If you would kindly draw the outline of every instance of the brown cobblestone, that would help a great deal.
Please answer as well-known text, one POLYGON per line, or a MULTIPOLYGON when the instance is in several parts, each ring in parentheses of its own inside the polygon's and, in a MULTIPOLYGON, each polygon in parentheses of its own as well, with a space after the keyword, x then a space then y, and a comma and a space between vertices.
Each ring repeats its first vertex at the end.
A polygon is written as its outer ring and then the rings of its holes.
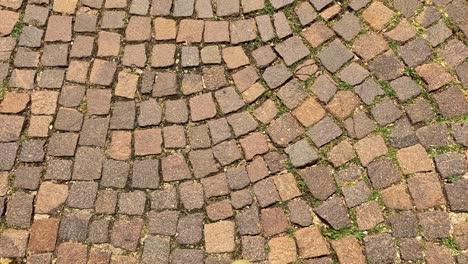
POLYGON ((466 262, 466 225, 452 217, 468 210, 466 186, 468 131, 463 119, 468 112, 468 103, 462 86, 468 83, 468 50, 462 36, 468 32, 463 16, 467 6, 462 0, 405 1, 351 0, 344 5, 332 0, 131 0, 0 0, 0 83, 0 188, 0 221, 7 227, 0 236, 0 259, 16 263, 136 264, 140 263, 227 264, 241 258, 251 262, 277 264, 301 262, 305 264, 425 262, 430 263, 466 262), (448 250, 454 240, 459 251, 448 250))

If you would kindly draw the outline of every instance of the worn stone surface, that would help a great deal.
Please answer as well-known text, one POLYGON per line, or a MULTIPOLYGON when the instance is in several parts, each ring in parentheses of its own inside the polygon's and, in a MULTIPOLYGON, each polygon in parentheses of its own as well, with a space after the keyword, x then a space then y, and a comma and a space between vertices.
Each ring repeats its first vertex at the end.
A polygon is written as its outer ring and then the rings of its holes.
POLYGON ((360 230, 370 230, 377 226, 380 223, 384 221, 383 214, 380 208, 378 203, 374 201, 372 201, 361 205, 356 208, 356 211, 357 223, 360 230))
POLYGON ((434 240, 448 237, 450 234, 450 222, 449 217, 447 213, 442 211, 432 211, 430 212, 420 213, 418 216, 421 227, 425 238, 429 240, 434 240))
POLYGON ((306 135, 308 135, 312 140, 317 147, 321 147, 327 144, 338 137, 343 133, 340 127, 339 127, 334 120, 328 117, 325 117, 311 128, 307 131, 306 135))
POLYGON ((336 191, 336 187, 333 181, 333 177, 331 173, 330 168, 322 165, 310 167, 304 169, 299 172, 299 174, 304 181, 307 186, 308 186, 309 190, 316 199, 322 200, 326 200, 330 196, 336 191))
POLYGON ((235 247, 234 240, 234 222, 228 221, 221 221, 221 222, 210 224, 206 224, 204 227, 204 233, 206 242, 205 243, 206 251, 209 253, 215 253, 230 252, 234 251, 235 247))
POLYGON ((0 255, 1 255, 7 258, 21 258, 25 256, 27 247, 29 232, 24 230, 6 229, 0 237, 0 243, 2 246, 0 251, 0 255))
POLYGON ((56 210, 60 210, 60 208, 65 202, 68 196, 68 190, 67 186, 50 182, 45 182, 40 186, 38 194, 35 211, 38 213, 46 213, 44 214, 52 213, 56 210))
POLYGON ((340 263, 348 264, 355 263, 357 264, 362 263, 366 263, 365 256, 363 253, 363 250, 358 241, 352 236, 348 236, 348 237, 337 240, 332 242, 331 244, 333 248, 336 252, 340 263))
POLYGON ((269 254, 268 259, 270 263, 286 263, 295 261, 297 254, 295 241, 291 238, 287 236, 278 237, 271 239, 268 243, 268 245, 271 250, 269 254))
POLYGON ((308 228, 303 228, 296 231, 295 234, 296 239, 299 250, 299 255, 305 258, 316 257, 330 254, 329 247, 323 236, 322 236, 318 227, 306 227, 308 228))
POLYGON ((433 163, 431 159, 427 155, 427 153, 422 145, 418 144, 413 146, 401 149, 398 151, 397 156, 398 162, 399 160, 400 167, 405 174, 409 174, 417 172, 421 172, 430 171, 433 169, 433 163))
POLYGON ((465 180, 461 180, 453 184, 449 184, 445 185, 445 190, 447 194, 447 199, 450 206, 452 210, 457 211, 466 211, 468 207, 468 203, 466 201, 466 196, 467 196, 465 191, 468 185, 468 182, 465 180))
POLYGON ((376 136, 371 135, 357 142, 354 146, 357 154, 361 160, 362 166, 366 166, 377 157, 384 155, 388 152, 388 148, 385 143, 382 137, 378 135, 376 136))
POLYGON ((371 26, 373 28, 376 30, 382 30, 392 17, 393 15, 393 11, 380 2, 372 2, 370 6, 363 12, 363 17, 371 26))
POLYGON ((371 193, 371 192, 368 186, 363 181, 359 181, 356 185, 352 186, 347 186, 343 187, 342 191, 345 199, 346 204, 349 208, 354 207, 363 203, 367 201, 371 193))
POLYGON ((290 145, 287 149, 286 147, 285 151, 289 156, 290 159, 293 166, 298 167, 302 167, 313 163, 317 161, 319 157, 316 151, 308 144, 306 140, 302 140, 290 145))
POLYGON ((332 227, 332 228, 337 230, 342 228, 349 227, 351 223, 349 217, 341 199, 340 198, 332 197, 319 206, 314 209, 315 213, 332 227))
POLYGON ((366 237, 364 241, 365 245, 365 249, 367 257, 367 260, 371 263, 393 263, 396 258, 396 250, 393 239, 390 235, 386 234, 376 234, 378 235, 373 235, 366 237))
POLYGON ((468 84, 466 3, 462 0, 405 1, 351 0, 346 2, 327 0, 53 0, 0 0, 0 131, 0 221, 6 228, 0 236, 0 259, 7 263, 188 263, 227 264, 241 258, 254 263, 381 263, 412 262, 443 263, 452 261, 449 248, 454 240, 458 247, 457 262, 465 262, 466 226, 454 216, 468 211, 467 190, 468 103, 464 87, 468 84))
POLYGON ((336 40, 331 43, 323 50, 317 56, 327 69, 334 73, 344 64, 348 61, 353 57, 353 53, 346 48, 339 40, 336 40))
POLYGON ((433 173, 418 173, 412 178, 408 180, 408 185, 410 193, 414 200, 415 205, 419 209, 425 209, 433 207, 437 205, 444 204, 446 203, 445 198, 442 192, 441 184, 437 180, 437 174, 433 173))
POLYGON ((408 119, 404 118, 401 118, 395 122, 395 126, 394 129, 391 134, 391 145, 397 148, 402 148, 415 145, 419 141, 417 133, 411 125, 408 119))

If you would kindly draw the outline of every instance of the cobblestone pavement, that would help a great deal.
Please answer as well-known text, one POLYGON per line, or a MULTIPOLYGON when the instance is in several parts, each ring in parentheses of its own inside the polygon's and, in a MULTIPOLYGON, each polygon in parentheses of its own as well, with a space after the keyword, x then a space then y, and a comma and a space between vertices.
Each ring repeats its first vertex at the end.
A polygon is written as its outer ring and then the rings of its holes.
POLYGON ((0 263, 63 264, 145 263, 222 264, 242 259, 251 263, 357 264, 364 263, 468 263, 468 59, 468 3, 464 0, 212 0, 0 0, 0 235, 0 263))

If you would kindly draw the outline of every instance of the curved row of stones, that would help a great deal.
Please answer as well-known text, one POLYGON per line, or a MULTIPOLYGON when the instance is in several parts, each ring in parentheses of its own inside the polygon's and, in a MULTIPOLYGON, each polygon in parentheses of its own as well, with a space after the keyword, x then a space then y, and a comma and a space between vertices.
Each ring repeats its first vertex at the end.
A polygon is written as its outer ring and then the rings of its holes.
POLYGON ((467 263, 468 233, 468 171, 466 147, 468 143, 467 60, 468 4, 462 0, 331 1, 327 0, 0 0, 0 132, 0 263, 228 263, 241 259, 255 263, 467 263))

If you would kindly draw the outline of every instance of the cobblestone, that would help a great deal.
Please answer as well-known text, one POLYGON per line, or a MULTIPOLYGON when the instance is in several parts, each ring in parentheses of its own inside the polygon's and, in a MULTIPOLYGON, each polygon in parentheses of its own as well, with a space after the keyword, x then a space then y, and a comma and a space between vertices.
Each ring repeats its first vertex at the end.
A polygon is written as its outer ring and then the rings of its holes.
POLYGON ((463 20, 467 5, 462 0, 406 1, 350 0, 347 6, 328 0, 297 1, 293 0, 196 0, 54 0, 0 0, 0 82, 0 223, 0 258, 8 263, 231 263, 241 258, 254 263, 335 263, 455 262, 465 263, 466 225, 458 220, 468 209, 466 193, 468 105, 463 87, 468 83, 466 35, 468 31, 463 20))

